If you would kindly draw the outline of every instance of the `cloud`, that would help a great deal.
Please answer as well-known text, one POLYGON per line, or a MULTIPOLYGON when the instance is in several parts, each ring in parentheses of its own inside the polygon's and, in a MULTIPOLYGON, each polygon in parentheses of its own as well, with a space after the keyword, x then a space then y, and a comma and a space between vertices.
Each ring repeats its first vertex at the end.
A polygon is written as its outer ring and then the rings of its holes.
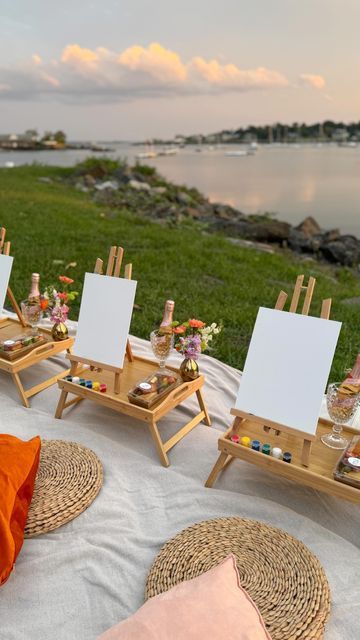
MULTIPOLYGON (((136 44, 120 52, 113 52, 104 47, 92 49, 82 47, 78 44, 67 44, 57 59, 46 62, 36 52, 29 61, 17 66, 0 68, 0 87, 6 86, 7 90, 1 92, 1 97, 9 97, 22 99, 55 96, 62 99, 80 102, 85 99, 95 102, 106 102, 137 97, 147 97, 167 95, 193 95, 265 89, 277 89, 290 85, 287 79, 281 72, 261 67, 254 69, 243 69, 232 63, 224 64, 215 59, 207 60, 198 56, 184 62, 178 53, 164 47, 158 43, 152 43, 147 48, 136 44)), ((304 74, 304 78, 316 78, 304 74)))
POLYGON ((190 66, 199 76, 211 85, 229 89, 238 89, 243 90, 255 88, 268 88, 288 86, 288 80, 279 72, 260 67, 253 70, 242 70, 233 64, 221 64, 216 60, 207 61, 200 57, 196 57, 192 61, 190 66))
POLYGON ((325 86, 325 80, 323 76, 315 74, 306 74, 306 73, 300 75, 300 80, 302 84, 309 86, 316 89, 323 89, 325 86))

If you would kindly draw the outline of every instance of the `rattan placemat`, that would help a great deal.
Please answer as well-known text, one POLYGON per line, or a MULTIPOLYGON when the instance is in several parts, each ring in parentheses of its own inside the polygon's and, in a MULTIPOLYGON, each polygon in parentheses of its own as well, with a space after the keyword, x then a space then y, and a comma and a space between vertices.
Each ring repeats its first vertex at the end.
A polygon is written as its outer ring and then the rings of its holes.
POLYGON ((33 495, 25 528, 25 537, 30 538, 57 528, 73 519, 85 510, 93 501, 99 492, 103 482, 103 472, 101 462, 93 451, 77 443, 59 440, 42 440, 40 462, 33 495))
POLYGON ((330 612, 330 591, 326 576, 319 561, 304 544, 285 532, 258 521, 233 517, 200 522, 186 529, 165 544, 155 561, 148 576, 146 587, 146 599, 169 589, 182 581, 193 578, 210 569, 231 553, 235 554, 242 586, 246 589, 257 605, 273 640, 318 640, 323 638, 325 624, 330 612))

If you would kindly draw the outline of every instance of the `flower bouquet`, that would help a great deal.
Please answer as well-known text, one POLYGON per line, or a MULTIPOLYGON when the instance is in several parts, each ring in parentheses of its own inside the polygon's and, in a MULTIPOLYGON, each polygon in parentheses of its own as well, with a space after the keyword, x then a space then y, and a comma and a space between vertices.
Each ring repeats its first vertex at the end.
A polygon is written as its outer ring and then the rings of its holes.
POLYGON ((62 286, 60 291, 53 285, 47 286, 41 297, 40 303, 43 310, 54 324, 52 331, 53 338, 56 340, 61 340, 66 339, 68 332, 66 325, 66 323, 70 309, 68 303, 74 301, 79 294, 75 291, 70 291, 68 288, 75 280, 61 274, 58 279, 62 286))
POLYGON ((182 323, 173 322, 173 332, 175 336, 175 349, 185 357, 180 367, 180 372, 184 380, 192 380, 199 376, 199 370, 197 361, 201 353, 211 349, 211 345, 213 338, 221 332, 222 326, 214 322, 208 326, 200 320, 195 319, 191 319, 182 323))

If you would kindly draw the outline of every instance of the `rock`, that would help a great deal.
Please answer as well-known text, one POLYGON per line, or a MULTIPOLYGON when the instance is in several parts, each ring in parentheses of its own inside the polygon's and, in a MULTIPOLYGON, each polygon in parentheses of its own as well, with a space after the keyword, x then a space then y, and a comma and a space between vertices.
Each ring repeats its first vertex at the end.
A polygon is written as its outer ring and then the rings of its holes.
POLYGON ((143 190, 146 191, 151 191, 151 187, 148 183, 139 181, 134 179, 130 179, 129 183, 128 183, 131 188, 136 190, 139 191, 143 190))
POLYGON ((39 177, 37 178, 38 182, 39 182, 47 184, 51 184, 53 181, 50 177, 42 176, 44 177, 39 177))
POLYGON ((242 237, 249 240, 272 243, 272 242, 281 243, 289 238, 291 227, 291 225, 287 223, 269 219, 270 220, 263 220, 260 222, 243 219, 231 221, 216 219, 212 227, 216 230, 229 232, 233 235, 242 237))
POLYGON ((353 297, 351 298, 343 299, 341 302, 344 304, 352 305, 356 304, 354 305, 360 304, 360 297, 353 297))
POLYGON ((90 174, 86 174, 82 179, 85 186, 92 188, 96 186, 96 179, 90 174))
POLYGON ((314 253, 318 251, 320 247, 321 243, 321 236, 314 236, 306 235, 305 232, 301 231, 296 228, 291 228, 289 233, 288 246, 294 251, 301 253, 314 253))
POLYGON ((96 183, 95 185, 95 189, 99 191, 103 191, 108 190, 114 191, 118 189, 120 187, 119 186, 118 182, 113 180, 114 181, 107 181, 100 183, 96 183))
POLYGON ((152 191, 157 194, 162 195, 166 194, 167 190, 167 188, 163 186, 157 186, 159 187, 154 187, 153 186, 152 191))
POLYGON ((232 220, 237 219, 242 216, 239 212, 228 205, 224 205, 217 203, 212 206, 212 213, 218 218, 224 220, 232 220))
POLYGON ((323 242, 329 242, 334 241, 339 239, 341 234, 339 229, 334 229, 327 231, 322 234, 322 238, 323 242))
POLYGON ((184 211, 185 215, 194 219, 199 219, 201 216, 200 212, 195 208, 193 207, 187 206, 184 211))
POLYGON ((77 182, 75 185, 75 189, 76 189, 85 193, 87 193, 89 191, 88 187, 87 187, 81 182, 77 182))
POLYGON ((178 191, 176 194, 176 200, 178 203, 186 206, 191 204, 193 201, 192 199, 186 192, 182 191, 178 191))
POLYGON ((345 266, 352 266, 360 262, 360 241, 355 236, 349 235, 343 235, 337 240, 325 243, 320 246, 320 251, 325 258, 331 262, 338 263, 345 266))
POLYGON ((321 233, 321 229, 317 222, 312 216, 309 216, 303 220, 296 228, 296 230, 303 232, 306 236, 312 236, 321 233))

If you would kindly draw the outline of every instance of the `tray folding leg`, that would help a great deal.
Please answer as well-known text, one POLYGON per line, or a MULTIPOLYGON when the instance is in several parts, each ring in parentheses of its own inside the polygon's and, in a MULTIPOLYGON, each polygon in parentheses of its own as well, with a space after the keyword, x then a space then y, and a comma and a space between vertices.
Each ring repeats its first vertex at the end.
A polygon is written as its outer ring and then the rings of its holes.
MULTIPOLYGON (((51 377, 38 384, 26 389, 24 387, 20 377, 19 372, 11 372, 10 374, 16 387, 20 397, 22 403, 24 407, 28 408, 30 407, 29 398, 46 389, 56 383, 60 379, 64 377, 69 374, 70 370, 71 369, 67 369, 62 372, 51 377)), ((69 348, 66 352, 70 353, 69 348)))
MULTIPOLYGON (((222 451, 221 452, 205 484, 205 487, 211 488, 215 482, 220 472, 224 470, 234 459, 234 456, 231 455, 222 451)), ((241 429, 241 425, 243 421, 243 419, 239 417, 236 417, 230 430, 228 431, 235 435, 239 435, 241 429)), ((219 441, 219 449, 221 446, 221 441, 219 441)))

